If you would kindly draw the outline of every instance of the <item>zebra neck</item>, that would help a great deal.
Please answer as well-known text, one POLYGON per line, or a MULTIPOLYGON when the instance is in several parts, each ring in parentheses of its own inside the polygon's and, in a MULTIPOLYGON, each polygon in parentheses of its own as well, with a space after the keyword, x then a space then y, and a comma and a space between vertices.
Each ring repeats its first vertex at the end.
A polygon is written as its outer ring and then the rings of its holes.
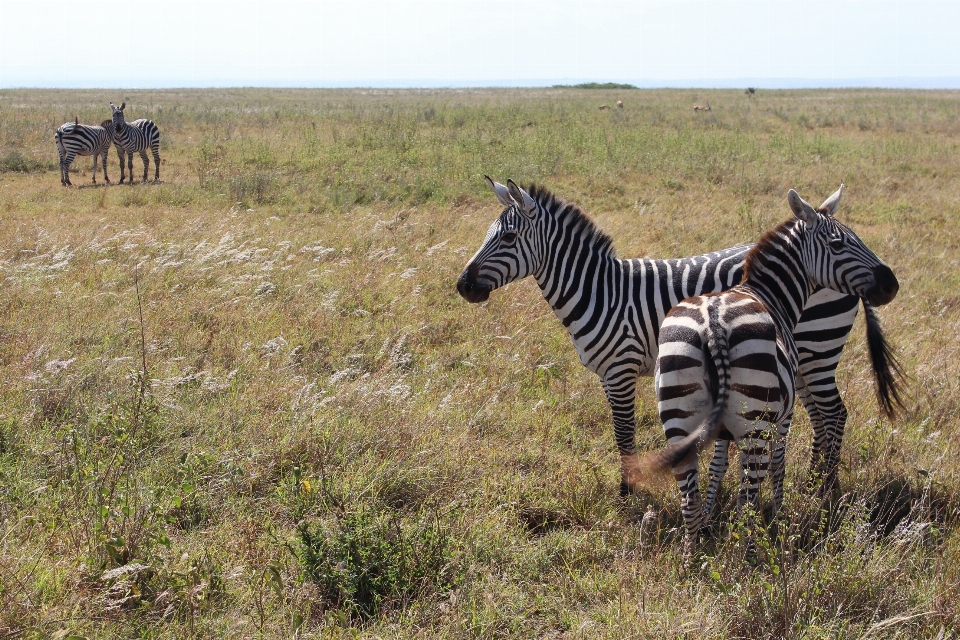
POLYGON ((600 301, 608 308, 613 303, 619 292, 619 288, 609 286, 621 271, 620 262, 606 245, 599 247, 589 238, 566 238, 546 243, 554 244, 555 250, 551 252, 535 276, 544 297, 567 328, 586 315, 587 308, 600 301))
POLYGON ((802 266, 800 249, 792 243, 783 243, 778 246, 776 252, 766 252, 753 258, 755 264, 742 284, 744 288, 749 289, 767 308, 781 326, 791 332, 795 329, 810 293, 810 287, 802 266))

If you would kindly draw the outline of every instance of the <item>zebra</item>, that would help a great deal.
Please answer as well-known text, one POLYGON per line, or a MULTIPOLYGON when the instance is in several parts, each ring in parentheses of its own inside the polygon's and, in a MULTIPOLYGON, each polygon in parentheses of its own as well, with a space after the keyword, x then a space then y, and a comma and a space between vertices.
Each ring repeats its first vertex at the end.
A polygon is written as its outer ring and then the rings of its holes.
POLYGON ((72 186, 69 176, 69 169, 76 156, 93 156, 93 184, 96 184, 97 164, 101 156, 105 183, 111 183, 107 174, 107 156, 113 138, 110 119, 103 121, 99 127, 79 124, 79 119, 75 117, 75 122, 64 123, 56 130, 55 139, 59 155, 59 161, 62 186, 72 186))
POLYGON ((159 130, 153 121, 146 119, 138 119, 129 123, 125 122, 124 113, 125 101, 118 108, 111 102, 112 120, 115 129, 114 140, 120 163, 121 174, 120 183, 124 182, 125 178, 124 167, 124 157, 126 153, 131 183, 133 182, 133 152, 138 152, 144 164, 143 182, 147 182, 148 168, 149 162, 146 150, 151 149, 155 164, 155 182, 159 180, 159 174, 160 158, 159 153, 160 135, 159 130))
MULTIPOLYGON (((581 209, 558 198, 544 188, 535 186, 528 192, 509 181, 506 187, 484 176, 504 210, 490 226, 483 243, 465 267, 457 282, 458 293, 470 303, 486 302, 493 290, 532 274, 557 317, 567 329, 583 365, 599 377, 611 410, 616 446, 621 457, 621 497, 630 492, 625 473, 636 457, 636 387, 639 376, 653 376, 656 361, 659 327, 668 309, 691 295, 727 290, 741 281, 744 261, 751 245, 743 245, 679 260, 617 259, 610 240, 581 209)), ((860 299, 824 288, 811 295, 796 330, 800 362, 797 385, 814 430, 814 449, 811 456, 811 469, 818 477, 833 478, 848 414, 836 386, 835 373, 844 343, 854 323, 860 299)), ((891 368, 895 363, 878 322, 867 322, 867 331, 878 396, 886 407, 898 405, 897 385, 901 380, 891 368)), ((873 318, 865 301, 868 319, 873 318)))
MULTIPOLYGON (((668 443, 666 449, 640 458, 631 480, 640 480, 651 471, 671 469, 682 494, 681 507, 685 528, 684 557, 691 557, 698 534, 708 515, 700 498, 698 460, 700 447, 719 438, 737 441, 742 469, 738 508, 759 506, 759 485, 769 470, 773 481, 774 514, 781 505, 785 441, 793 413, 795 382, 799 368, 799 354, 792 334, 811 292, 818 286, 865 298, 873 306, 890 303, 900 288, 894 273, 851 230, 834 218, 843 192, 843 185, 816 210, 791 189, 787 197, 794 216, 763 236, 746 256, 742 283, 730 290, 686 298, 666 314, 660 329, 655 377, 658 409, 668 443)), ((747 536, 747 556, 754 555, 752 536, 747 536)))

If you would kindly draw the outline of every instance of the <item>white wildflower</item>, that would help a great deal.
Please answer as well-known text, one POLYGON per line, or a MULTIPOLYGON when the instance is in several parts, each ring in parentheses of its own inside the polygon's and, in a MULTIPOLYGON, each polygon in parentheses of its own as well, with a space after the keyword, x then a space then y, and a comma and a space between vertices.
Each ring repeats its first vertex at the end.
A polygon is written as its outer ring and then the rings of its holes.
POLYGON ((282 336, 278 336, 263 344, 260 348, 261 356, 265 358, 271 357, 279 353, 287 345, 287 341, 282 336))

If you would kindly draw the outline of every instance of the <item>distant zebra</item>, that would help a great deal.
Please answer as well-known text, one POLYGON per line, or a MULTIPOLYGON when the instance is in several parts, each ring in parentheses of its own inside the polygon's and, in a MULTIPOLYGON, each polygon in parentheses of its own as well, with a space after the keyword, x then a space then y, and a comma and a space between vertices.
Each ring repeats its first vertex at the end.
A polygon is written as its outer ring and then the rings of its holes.
MULTIPOLYGON (((759 486, 769 469, 773 475, 775 512, 781 504, 785 439, 792 417, 800 356, 792 335, 811 292, 820 286, 863 297, 872 305, 884 305, 894 299, 900 287, 894 274, 851 230, 834 218, 843 190, 843 185, 817 211, 790 189, 787 199, 795 216, 764 235, 746 256, 743 283, 727 291, 697 296, 682 301, 667 314, 661 326, 655 379, 660 417, 669 446, 663 450, 640 458, 635 477, 639 479, 650 470, 671 469, 682 494, 681 508, 686 530, 684 554, 689 559, 707 515, 700 498, 698 463, 700 448, 718 438, 737 441, 742 468, 738 507, 759 507, 759 486)), ((753 554, 752 537, 747 538, 747 555, 753 554)))
MULTIPOLYGON (((610 239, 576 206, 565 202, 541 187, 532 187, 529 193, 511 182, 506 187, 485 177, 504 210, 491 225, 481 247, 468 262, 457 282, 458 293, 471 304, 486 301, 494 289, 533 274, 544 296, 569 333, 583 365, 600 377, 612 414, 615 440, 624 466, 620 494, 627 495, 626 469, 635 463, 636 443, 635 399, 638 377, 654 375, 660 324, 669 309, 691 295, 727 290, 741 281, 748 244, 694 257, 674 260, 617 259, 610 239)), ((855 320, 859 299, 823 288, 810 297, 796 330, 801 364, 797 384, 807 391, 800 393, 814 429, 813 470, 832 478, 847 416, 834 376, 842 348, 855 320)), ((890 352, 878 323, 867 323, 867 336, 880 399, 887 403, 896 398, 898 378, 890 376, 890 352)))
POLYGON ((160 134, 158 129, 153 121, 146 119, 139 119, 126 124, 124 117, 125 102, 118 107, 110 103, 113 114, 112 121, 115 129, 114 140, 120 162, 121 176, 120 181, 121 185, 125 181, 124 164, 124 157, 126 153, 131 183, 133 182, 133 152, 138 152, 144 164, 143 183, 147 180, 149 162, 146 150, 151 149, 155 164, 155 181, 159 181, 159 174, 160 158, 159 154, 160 134))
POLYGON ((55 139, 59 155, 59 161, 62 186, 72 186, 69 176, 69 169, 76 156, 93 156, 93 183, 96 184, 97 165, 98 159, 102 157, 104 180, 110 183, 107 173, 107 155, 113 139, 111 120, 106 120, 99 126, 82 125, 76 117, 74 123, 65 123, 58 128, 55 134, 55 139))

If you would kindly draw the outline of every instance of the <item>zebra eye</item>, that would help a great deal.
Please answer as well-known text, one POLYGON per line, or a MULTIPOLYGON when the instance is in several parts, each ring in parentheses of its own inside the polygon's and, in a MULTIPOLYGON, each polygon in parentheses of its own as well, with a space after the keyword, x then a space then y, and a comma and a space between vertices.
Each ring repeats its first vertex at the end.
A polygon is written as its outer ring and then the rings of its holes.
POLYGON ((836 251, 840 251, 844 248, 845 244, 844 240, 841 238, 831 238, 829 241, 830 248, 836 251))
POLYGON ((501 237, 502 241, 507 244, 512 244, 516 240, 517 234, 515 231, 504 231, 501 237))

